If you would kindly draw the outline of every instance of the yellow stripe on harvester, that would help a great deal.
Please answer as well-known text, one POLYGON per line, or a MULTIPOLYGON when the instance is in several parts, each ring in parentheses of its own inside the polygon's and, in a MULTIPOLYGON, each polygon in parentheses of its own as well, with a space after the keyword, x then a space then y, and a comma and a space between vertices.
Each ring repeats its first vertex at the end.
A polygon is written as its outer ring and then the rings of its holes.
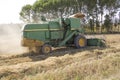
POLYGON ((59 29, 29 29, 27 30, 23 30, 26 31, 43 31, 54 30, 61 30, 59 29))
POLYGON ((79 28, 71 28, 71 30, 77 30, 79 28))

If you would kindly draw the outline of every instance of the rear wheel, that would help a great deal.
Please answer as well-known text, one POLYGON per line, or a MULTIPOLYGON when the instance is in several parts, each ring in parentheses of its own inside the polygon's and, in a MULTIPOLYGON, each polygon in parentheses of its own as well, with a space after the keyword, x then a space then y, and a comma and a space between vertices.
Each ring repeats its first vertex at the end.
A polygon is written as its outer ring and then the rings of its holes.
POLYGON ((47 54, 51 52, 52 51, 52 47, 50 45, 46 44, 41 47, 41 52, 45 54, 47 54))
POLYGON ((82 48, 86 46, 87 45, 87 41, 85 37, 81 35, 80 35, 76 36, 76 38, 74 39, 74 43, 76 48, 82 48))

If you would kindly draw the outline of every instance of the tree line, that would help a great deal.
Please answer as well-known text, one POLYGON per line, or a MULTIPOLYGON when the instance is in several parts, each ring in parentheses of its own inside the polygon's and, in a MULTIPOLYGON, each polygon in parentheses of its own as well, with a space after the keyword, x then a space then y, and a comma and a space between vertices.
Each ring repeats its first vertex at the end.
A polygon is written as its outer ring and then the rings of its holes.
POLYGON ((120 20, 116 19, 115 17, 116 13, 120 10, 120 0, 36 0, 33 5, 28 4, 22 7, 21 11, 20 12, 20 19, 24 21, 24 22, 35 23, 39 23, 41 21, 41 17, 44 16, 48 19, 50 20, 51 19, 60 18, 61 16, 63 17, 67 17, 73 14, 80 12, 80 13, 84 13, 86 16, 84 22, 85 20, 86 25, 86 29, 90 30, 92 32, 98 31, 97 30, 101 32, 105 30, 108 32, 111 32, 109 31, 113 30, 113 25, 114 27, 114 28, 119 24, 120 20))

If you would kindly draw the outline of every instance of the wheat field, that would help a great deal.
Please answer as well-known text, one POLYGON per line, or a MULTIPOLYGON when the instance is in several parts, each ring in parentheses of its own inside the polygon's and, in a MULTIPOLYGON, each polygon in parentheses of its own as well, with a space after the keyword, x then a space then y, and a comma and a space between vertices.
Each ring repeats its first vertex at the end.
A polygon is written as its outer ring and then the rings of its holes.
POLYGON ((83 49, 67 48, 63 48, 55 50, 50 54, 46 55, 36 55, 27 53, 10 55, 0 55, 0 80, 120 80, 120 39, 120 35, 118 34, 106 34, 108 35, 104 35, 106 39, 106 43, 107 47, 87 47, 83 49))

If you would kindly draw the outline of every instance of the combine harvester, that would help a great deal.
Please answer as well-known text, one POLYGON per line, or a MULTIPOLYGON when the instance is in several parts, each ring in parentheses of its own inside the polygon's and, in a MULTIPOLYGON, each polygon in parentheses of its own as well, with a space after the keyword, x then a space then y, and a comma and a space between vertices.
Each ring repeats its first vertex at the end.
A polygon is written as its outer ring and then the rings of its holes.
POLYGON ((41 53, 41 52, 45 54, 50 53, 52 51, 52 47, 64 47, 73 46, 77 48, 83 48, 87 46, 103 46, 104 44, 103 39, 96 38, 88 39, 86 38, 84 34, 84 30, 82 26, 81 28, 81 17, 82 19, 85 15, 78 13, 76 14, 71 17, 65 19, 63 18, 56 20, 47 22, 40 24, 26 24, 23 29, 23 35, 22 42, 22 46, 28 47, 30 51, 34 51, 36 53, 41 53))

